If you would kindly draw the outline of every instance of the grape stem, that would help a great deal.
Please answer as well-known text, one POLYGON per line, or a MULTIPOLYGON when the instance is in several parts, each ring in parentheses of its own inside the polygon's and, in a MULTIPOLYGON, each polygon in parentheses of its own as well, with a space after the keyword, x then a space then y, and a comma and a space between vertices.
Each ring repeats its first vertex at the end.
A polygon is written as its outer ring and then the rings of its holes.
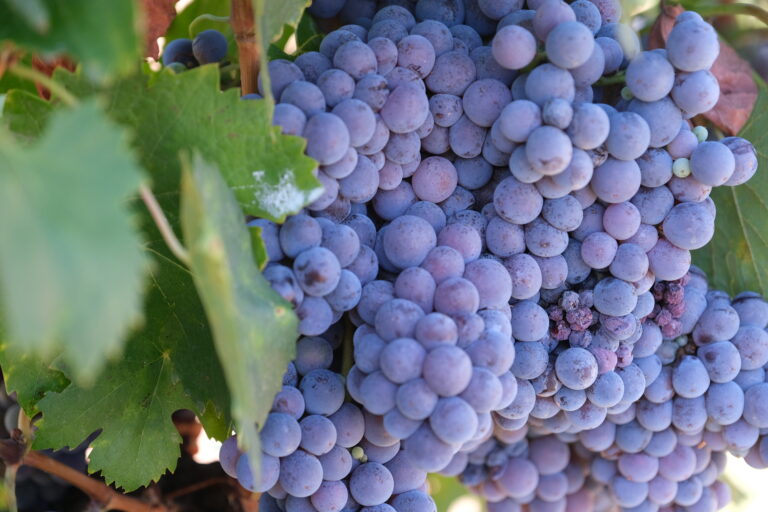
POLYGON ((41 470, 58 477, 77 487, 103 506, 103 510, 119 510, 127 512, 168 512, 167 506, 159 505, 150 505, 136 498, 127 496, 113 489, 105 484, 82 473, 38 451, 31 450, 22 459, 22 464, 41 470))
POLYGON ((343 375, 347 375, 354 363, 354 344, 353 340, 354 326, 348 319, 344 325, 343 351, 342 366, 342 371, 343 375))
POLYGON ((176 236, 169 222, 152 191, 146 184, 141 184, 139 188, 141 197, 159 230, 166 244, 173 254, 183 263, 188 266, 190 265, 190 259, 187 251, 176 236))
POLYGON ((699 14, 706 17, 710 16, 725 15, 745 15, 752 16, 763 22, 764 24, 768 25, 768 11, 756 5, 745 3, 737 3, 717 4, 711 5, 688 1, 682 1, 678 4, 689 10, 694 10, 699 14))
POLYGON ((232 0, 230 21, 238 47, 241 82, 241 95, 257 93, 257 81, 259 68, 260 52, 256 36, 256 25, 252 0, 232 0))
POLYGON ((21 78, 31 80, 38 83, 49 90, 51 94, 56 96, 68 106, 73 107, 78 104, 78 99, 63 86, 44 73, 36 69, 18 64, 15 64, 8 69, 9 72, 21 78))
POLYGON ((535 68, 540 64, 547 59, 547 55, 545 51, 542 50, 537 52, 533 59, 526 67, 522 69, 519 73, 522 74, 528 73, 535 68))
POLYGON ((626 71, 622 71, 610 76, 601 78, 593 85, 598 86, 604 86, 609 85, 624 84, 626 81, 626 71))

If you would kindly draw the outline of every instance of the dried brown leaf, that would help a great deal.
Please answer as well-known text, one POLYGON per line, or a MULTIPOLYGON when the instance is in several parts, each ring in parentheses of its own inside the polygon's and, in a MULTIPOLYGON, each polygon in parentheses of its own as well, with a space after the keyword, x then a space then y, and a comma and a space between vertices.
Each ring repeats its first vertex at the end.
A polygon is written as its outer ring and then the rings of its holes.
POLYGON ((753 110, 758 96, 758 88, 753 77, 753 71, 749 63, 739 55, 732 47, 721 41, 720 53, 710 71, 718 78, 721 91, 719 101, 712 110, 704 114, 706 118, 722 129, 727 135, 735 135, 741 131, 753 110))
POLYGON ((145 33, 145 56, 157 59, 159 54, 159 48, 157 42, 157 38, 164 35, 173 20, 176 16, 175 4, 175 0, 143 0, 144 25, 145 33))
POLYGON ((648 39, 648 47, 651 49, 664 48, 666 40, 674 25, 675 20, 678 15, 684 11, 684 8, 680 6, 664 6, 651 29, 648 39))

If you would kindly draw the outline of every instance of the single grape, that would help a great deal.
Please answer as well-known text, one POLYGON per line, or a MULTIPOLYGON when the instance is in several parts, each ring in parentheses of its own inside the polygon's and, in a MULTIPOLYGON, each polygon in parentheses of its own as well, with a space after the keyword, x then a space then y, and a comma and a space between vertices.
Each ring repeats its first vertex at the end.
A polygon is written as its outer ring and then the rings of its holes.
POLYGON ((306 124, 303 135, 307 140, 306 154, 315 159, 322 165, 332 164, 343 158, 349 148, 350 138, 348 130, 342 119, 330 113, 321 112, 309 118, 306 124))
POLYGON ((645 102, 635 99, 630 102, 629 111, 637 114, 642 117, 650 128, 650 132, 649 147, 656 148, 662 147, 668 144, 676 137, 680 130, 679 126, 682 119, 682 115, 680 111, 673 101, 666 97, 660 100, 652 102, 645 102))
MULTIPOLYGON (((566 70, 559 68, 553 64, 545 63, 534 68, 528 76, 525 82, 525 93, 528 99, 541 106, 547 101, 553 98, 561 98, 567 101, 573 101, 575 93, 575 83, 571 74, 566 70)), ((567 5, 559 0, 547 0, 548 3, 553 2, 557 2, 567 5)))
POLYGON ((426 19, 416 24, 409 33, 422 36, 430 42, 437 56, 454 49, 454 37, 448 27, 443 23, 434 19, 426 19))
POLYGON ((586 62, 592 53, 595 44, 592 31, 583 24, 577 21, 565 21, 555 26, 547 35, 545 47, 548 59, 555 65, 565 69, 577 68, 586 62))
POLYGON ((479 126, 486 127, 490 127, 499 116, 502 110, 511 100, 511 94, 507 86, 497 80, 489 78, 474 81, 465 91, 463 97, 463 110, 467 117, 474 123, 479 126))
POLYGON ((188 68, 198 67, 199 63, 194 55, 193 48, 193 44, 192 40, 185 38, 180 38, 169 42, 163 49, 162 58, 163 65, 167 67, 175 63, 179 63, 188 68))
POLYGON ((702 21, 692 19, 675 25, 669 35, 666 44, 667 55, 671 63, 679 70, 692 72, 709 69, 719 54, 719 43, 717 35, 712 26, 702 21))
POLYGON ((313 83, 316 83, 320 76, 326 71, 332 68, 332 63, 330 59, 321 53, 316 51, 309 51, 298 56, 294 62, 301 70, 306 80, 313 83))
POLYGON ((735 158, 728 146, 719 142, 707 142, 700 143, 692 153, 690 161, 691 171, 694 177, 700 182, 706 185, 717 186, 726 183, 733 173, 735 169, 735 158))
POLYGON ((610 154, 615 158, 622 160, 633 160, 640 157, 648 148, 651 137, 650 129, 647 122, 638 114, 631 112, 622 112, 611 115, 610 119, 610 130, 606 142, 606 146, 610 154))
POLYGON ((571 161, 572 149, 570 138, 561 130, 552 126, 542 126, 533 130, 529 135, 525 146, 527 158, 534 170, 544 175, 555 175, 563 171, 571 161))
POLYGON ((533 35, 529 31, 522 27, 517 25, 510 25, 499 29, 493 39, 491 45, 493 56, 498 63, 505 68, 514 70, 521 69, 528 65, 534 59, 536 52, 536 41, 533 35))
POLYGON ((673 67, 662 53, 651 51, 644 51, 639 54, 630 62, 626 72, 626 82, 633 95, 640 100, 647 102, 657 101, 665 97, 672 89, 675 79, 675 73, 673 67))
POLYGON ((540 126, 542 122, 540 108, 536 103, 526 100, 515 100, 504 107, 499 116, 499 127, 502 134, 511 141, 518 142, 525 142, 532 131, 540 126))
POLYGON ((545 0, 538 5, 533 21, 533 27, 536 37, 541 40, 545 41, 550 31, 562 23, 575 21, 576 15, 569 5, 559 0, 545 0))
POLYGON ((461 96, 469 85, 475 80, 476 74, 475 64, 469 56, 459 51, 449 51, 437 57, 432 72, 426 77, 425 82, 428 89, 434 93, 443 93, 461 96))

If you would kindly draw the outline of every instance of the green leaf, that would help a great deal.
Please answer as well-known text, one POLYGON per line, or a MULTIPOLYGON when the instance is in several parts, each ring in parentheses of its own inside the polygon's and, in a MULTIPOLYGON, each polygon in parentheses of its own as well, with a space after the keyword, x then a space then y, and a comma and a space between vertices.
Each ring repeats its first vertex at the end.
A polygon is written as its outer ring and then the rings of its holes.
MULTIPOLYGON (((233 189, 245 213, 282 222, 287 215, 295 213, 322 194, 322 187, 312 173, 317 164, 303 153, 306 141, 298 137, 282 135, 278 128, 271 126, 271 106, 266 100, 241 101, 236 88, 221 92, 219 88, 219 72, 217 66, 203 66, 180 74, 160 73, 148 88, 144 76, 125 81, 108 91, 111 116, 119 122, 132 128, 133 142, 143 165, 153 177, 153 189, 179 190, 180 166, 178 156, 180 150, 198 150, 205 159, 218 167, 228 185, 233 189)), ((60 72, 55 78, 78 80, 75 75, 60 72)))
POLYGON ((251 238, 251 243, 254 256, 254 261, 260 270, 264 269, 268 262, 268 255, 265 242, 262 237, 262 229, 257 226, 249 226, 248 228, 251 238))
POLYGON ((105 479, 129 491, 159 478, 168 470, 174 470, 180 453, 180 438, 171 420, 171 414, 178 409, 193 409, 203 420, 207 431, 223 437, 229 426, 228 419, 209 404, 216 403, 220 408, 228 407, 226 388, 213 345, 205 314, 189 270, 173 259, 162 241, 152 236, 156 231, 147 223, 149 242, 146 249, 154 256, 145 306, 146 323, 129 338, 122 360, 110 363, 91 389, 72 384, 61 393, 48 393, 38 405, 43 414, 35 442, 35 448, 58 448, 78 445, 95 430, 103 430, 94 442, 89 467, 90 472, 101 471, 105 479))
MULTIPOLYGON (((5 93, 10 91, 13 89, 20 89, 37 95, 37 89, 34 82, 30 80, 21 78, 14 73, 6 72, 0 78, 0 93, 5 93)), ((32 66, 32 59, 31 55, 24 55, 17 63, 28 67, 32 66)))
POLYGON ((449 510, 452 503, 463 496, 467 496, 471 497, 475 496, 456 478, 452 478, 437 474, 429 474, 428 479, 430 490, 430 494, 433 498, 437 506, 436 510, 449 510))
POLYGON ((759 95, 750 118, 739 135, 752 143, 757 151, 758 159, 758 171, 749 182, 735 187, 726 186, 715 188, 711 195, 717 207, 717 215, 713 240, 705 247, 693 253, 695 263, 708 274, 710 286, 723 289, 733 294, 748 290, 752 290, 768 296, 768 231, 764 222, 768 214, 768 147, 768 88, 765 83, 756 78, 759 85, 759 95))
POLYGON ((183 174, 181 219, 195 281, 213 330, 216 347, 231 392, 232 408, 239 442, 254 462, 259 460, 260 446, 258 431, 271 407, 274 396, 281 388, 283 372, 294 354, 298 321, 290 305, 276 294, 255 266, 250 236, 241 211, 232 193, 215 168, 196 156, 192 164, 187 163, 183 174))
MULTIPOLYGON (((292 27, 297 25, 301 16, 305 9, 311 2, 311 0, 282 0, 278 1, 266 0, 253 0, 257 27, 257 38, 260 48, 269 50, 270 44, 282 33, 284 25, 288 25, 292 27)), ((262 73, 262 78, 267 95, 271 96, 270 80, 267 73, 262 73)), ((267 66, 261 69, 267 70, 267 66)))
POLYGON ((37 95, 23 90, 12 90, 6 95, 3 107, 3 119, 9 129, 18 135, 31 139, 35 139, 41 135, 47 122, 49 116, 53 109, 50 103, 37 95))
POLYGON ((311 0, 283 0, 279 1, 261 0, 254 0, 257 21, 259 30, 260 42, 262 48, 267 48, 272 41, 281 34, 284 25, 296 26, 304 10, 311 2, 311 0))
POLYGON ((289 25, 284 25, 280 37, 269 45, 267 53, 268 60, 283 59, 293 60, 295 57, 285 52, 288 42, 295 33, 295 28, 289 25))
POLYGON ((6 0, 8 6, 12 9, 28 24, 33 27, 36 32, 43 33, 48 30, 50 23, 50 14, 47 7, 43 4, 42 0, 6 0))
POLYGON ((7 393, 16 392, 17 400, 29 417, 33 417, 38 411, 36 406, 46 393, 51 391, 60 392, 68 385, 69 381, 63 373, 50 367, 33 354, 28 354, 13 348, 9 347, 7 343, 1 343, 0 348, 0 360, 7 393))
MULTIPOLYGON (((658 8, 659 4, 658 0, 622 0, 621 4, 624 12, 623 15, 626 21, 630 21, 632 17, 649 10, 653 8, 658 8)), ((656 16, 650 16, 651 20, 656 16)))
MULTIPOLYGON (((166 42, 180 38, 190 38, 188 29, 191 22, 201 15, 206 14, 211 14, 217 16, 229 16, 231 0, 193 0, 179 13, 173 21, 165 34, 166 42)), ((223 32, 227 30, 227 25, 222 23, 210 21, 200 21, 195 30, 216 29, 223 32)))
POLYGON ((141 175, 122 131, 104 116, 96 102, 90 101, 77 108, 56 113, 38 142, 31 146, 21 146, 9 133, 0 133, 0 277, 0 301, 3 307, 9 346, 48 359, 60 352, 78 382, 88 383, 94 380, 108 358, 120 352, 124 336, 141 318, 142 283, 147 267, 136 228, 124 201, 137 190, 141 175))
POLYGON ((181 438, 171 420, 172 412, 182 408, 194 408, 195 404, 186 395, 181 384, 174 376, 171 351, 147 338, 131 340, 124 360, 108 367, 93 388, 82 388, 73 384, 60 393, 49 393, 37 404, 43 414, 33 446, 37 449, 75 447, 93 432, 103 429, 92 445, 93 449, 88 467, 90 472, 100 471, 107 483, 116 485, 130 491, 159 478, 168 470, 174 470, 179 455, 181 438))
MULTIPOLYGON (((160 345, 177 347, 172 353, 174 382, 179 381, 189 396, 191 401, 183 406, 193 405, 207 432, 221 441, 230 435, 231 419, 229 413, 229 394, 205 315, 189 272, 178 264, 166 246, 143 204, 139 202, 136 206, 142 221, 147 253, 153 261, 145 312, 146 322, 140 332, 134 333, 133 338, 160 345)), ((156 180, 152 189, 165 209, 174 229, 178 232, 179 190, 178 180, 156 180)), ((56 76, 71 91, 82 97, 92 96, 97 92, 92 85, 67 71, 59 71, 56 76)), ((121 87, 110 88, 109 92, 114 95, 107 103, 114 107, 119 94, 141 93, 143 80, 127 80, 121 87)), ((120 413, 138 422, 139 417, 134 404, 124 403, 120 413)), ((156 443, 170 443, 173 454, 177 448, 174 440, 158 430, 159 439, 151 439, 156 443)), ((140 468, 131 468, 132 477, 148 483, 154 475, 140 472, 140 468)), ((142 344, 128 344, 125 350, 125 364, 133 364, 132 350, 142 344)), ((116 461, 113 468, 113 478, 122 483, 120 462, 116 461)), ((76 415, 90 404, 83 402, 71 412, 76 415)), ((115 361, 107 371, 120 371, 121 366, 115 361)), ((32 116, 40 126, 45 124, 44 116, 32 116)), ((50 428, 59 428, 55 418, 48 418, 50 428)), ((166 467, 174 467, 175 455, 166 461, 166 467)), ((71 421, 71 416, 65 416, 60 420, 71 421)), ((81 441, 88 434, 83 434, 77 442, 81 441)))
POLYGON ((140 43, 136 33, 136 2, 128 0, 118 0, 106 2, 97 0, 37 0, 48 11, 50 22, 46 28, 44 24, 45 18, 38 13, 31 17, 16 9, 27 0, 16 0, 12 2, 0 1, 0 40, 13 40, 15 44, 48 54, 68 54, 85 64, 90 79, 102 80, 109 74, 124 74, 134 70, 140 54, 140 43))
POLYGON ((297 55, 311 51, 319 51, 320 43, 324 35, 319 29, 308 11, 305 10, 300 19, 296 29, 297 55))

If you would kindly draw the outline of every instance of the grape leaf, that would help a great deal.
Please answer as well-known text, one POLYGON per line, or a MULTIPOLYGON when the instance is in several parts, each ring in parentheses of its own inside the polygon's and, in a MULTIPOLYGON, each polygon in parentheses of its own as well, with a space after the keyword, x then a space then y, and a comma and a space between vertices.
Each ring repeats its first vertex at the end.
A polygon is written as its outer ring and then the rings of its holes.
POLYGON ((8 6, 38 33, 43 33, 47 31, 50 25, 50 14, 47 7, 43 4, 42 0, 6 0, 8 6))
MULTIPOLYGON (((278 37, 284 29, 284 24, 293 27, 298 25, 301 16, 306 7, 310 4, 312 0, 282 0, 278 1, 262 0, 253 0, 256 20, 256 29, 258 45, 263 49, 270 49, 270 43, 278 37)), ((271 96, 270 80, 267 72, 261 77, 267 96, 271 96)), ((268 70, 267 66, 262 68, 268 70)))
POLYGON ((159 54, 157 39, 165 34, 168 28, 176 16, 175 0, 142 0, 142 14, 145 27, 144 41, 145 47, 145 55, 157 59, 159 54))
MULTIPOLYGON (((159 186, 163 190, 178 190, 180 179, 180 166, 178 156, 180 150, 198 150, 205 159, 218 167, 228 185, 233 189, 245 213, 282 222, 287 215, 295 213, 322 193, 322 187, 312 173, 317 164, 303 153, 306 142, 303 138, 281 135, 279 129, 271 126, 271 105, 263 100, 240 101, 237 89, 220 92, 218 67, 208 65, 181 73, 163 72, 157 75, 149 87, 145 77, 138 77, 124 81, 108 90, 110 115, 120 123, 132 128, 133 142, 142 163, 153 177, 153 189, 159 186)), ((55 76, 71 90, 81 89, 77 75, 59 72, 55 76)))
POLYGON ((268 262, 268 256, 265 242, 262 237, 262 229, 257 226, 248 226, 251 238, 251 243, 254 256, 254 261, 259 269, 263 270, 266 266, 268 262))
POLYGON ((60 393, 49 393, 37 404, 43 415, 35 441, 34 448, 58 448, 78 445, 94 431, 101 429, 90 457, 89 472, 101 471, 105 479, 129 491, 159 478, 167 470, 173 470, 180 454, 180 439, 170 415, 181 408, 194 410, 202 418, 208 434, 229 432, 229 420, 210 406, 210 401, 222 408, 228 406, 226 387, 214 349, 206 317, 189 270, 174 260, 145 214, 144 217, 148 240, 147 251, 153 255, 149 288, 144 306, 146 321, 128 340, 123 358, 109 364, 93 387, 87 388, 72 384, 60 393))
POLYGON ((147 266, 135 226, 124 201, 137 190, 141 175, 122 131, 105 117, 96 102, 91 101, 71 110, 60 111, 52 117, 46 131, 34 145, 23 146, 9 133, 0 134, 0 267, 0 302, 3 306, 9 346, 36 353, 45 359, 60 353, 71 369, 73 377, 82 383, 93 382, 108 357, 118 354, 127 331, 139 321, 143 279, 147 266))
POLYGON ((281 389, 283 372, 294 354, 298 321, 290 305, 275 293, 255 265, 250 234, 234 196, 216 169, 196 155, 192 163, 187 162, 183 171, 181 219, 184 236, 189 251, 193 276, 213 330, 215 343, 230 389, 233 416, 240 444, 249 454, 254 463, 259 460, 260 446, 258 431, 271 407, 274 395, 281 389))
MULTIPOLYGON (((174 360, 176 371, 186 390, 198 405, 197 410, 208 433, 221 441, 229 435, 231 421, 228 414, 229 395, 220 365, 216 356, 210 332, 206 328, 198 332, 193 332, 179 343, 187 343, 189 348, 178 352, 174 360)), ((19 102, 9 103, 3 116, 10 120, 10 128, 23 129, 28 123, 30 135, 41 132, 52 109, 49 103, 28 95, 18 95, 19 102), (48 108, 33 108, 42 104, 48 108), (17 110, 19 124, 15 124, 17 110)), ((143 204, 138 204, 138 211, 142 213, 143 226, 149 256, 160 260, 155 263, 155 267, 166 261, 173 260, 153 222, 149 217, 143 204)), ((153 188, 166 210, 166 215, 171 218, 172 223, 178 220, 179 198, 178 182, 171 181, 157 181, 153 188)), ((57 76, 64 79, 71 91, 81 96, 89 96, 95 93, 94 85, 82 80, 77 80, 76 76, 64 70, 59 70, 57 76)), ((202 307, 196 298, 187 302, 181 302, 181 309, 188 312, 187 317, 197 325, 204 316, 202 307)), ((179 273, 179 279, 186 279, 186 284, 181 283, 188 291, 193 288, 189 275, 179 273)), ((166 314, 162 311, 148 310, 147 315, 166 314)), ((173 225, 174 229, 178 230, 179 225, 173 225)), ((13 95, 19 94, 14 90, 13 95)))
POLYGON ((306 9, 298 22, 296 29, 296 33, 297 55, 311 51, 319 51, 320 43, 324 35, 306 9))
MULTIPOLYGON (((140 46, 135 27, 135 2, 123 0, 112 2, 96 0, 44 0, 40 2, 48 12, 49 24, 41 24, 37 21, 31 26, 28 20, 45 20, 37 11, 34 16, 22 15, 6 1, 0 1, 0 40, 12 40, 17 44, 47 54, 68 54, 85 63, 90 78, 100 80, 112 73, 125 74, 135 69, 140 46)), ((13 4, 22 4, 14 0, 13 4)))
MULTIPOLYGON (((102 430, 92 444, 92 451, 88 468, 90 472, 100 471, 106 482, 131 491, 161 477, 168 470, 173 470, 180 455, 181 438, 171 420, 172 412, 184 408, 195 409, 195 404, 184 392, 182 383, 175 378, 173 368, 173 350, 161 345, 148 337, 138 337, 128 343, 125 359, 109 367, 92 388, 83 388, 73 384, 60 393, 50 392, 37 404, 43 415, 33 446, 37 449, 75 447, 96 430, 102 430)), ((150 303, 166 300, 160 292, 150 297, 150 303)))
MULTIPOLYGON (((6 93, 13 89, 21 89, 36 94, 37 90, 34 82, 27 79, 24 79, 10 72, 5 72, 0 78, 0 93, 6 93)), ((32 66, 32 55, 25 55, 17 61, 20 64, 26 66, 32 66)))
POLYGON ((621 5, 623 12, 623 16, 628 19, 658 6, 658 0, 622 0, 621 5))
POLYGON ((30 418, 38 412, 36 405, 48 391, 62 391, 70 382, 63 373, 51 367, 34 355, 10 347, 4 341, 0 346, 0 362, 7 393, 16 392, 17 401, 30 418))
POLYGON ((49 115, 52 111, 51 104, 34 93, 23 90, 14 89, 7 93, 3 107, 3 118, 9 129, 16 134, 31 139, 35 139, 42 133, 49 115))
POLYGON ((693 253, 694 262, 708 274, 710 285, 727 291, 733 294, 748 290, 753 290, 768 296, 768 232, 765 228, 765 219, 768 214, 768 205, 765 199, 768 195, 768 103, 768 86, 757 78, 759 86, 759 96, 751 117, 739 135, 753 143, 758 155, 758 170, 754 177, 746 183, 735 187, 726 186, 715 188, 711 195, 717 207, 717 214, 714 238, 707 246, 693 253))
POLYGON ((256 16, 259 27, 260 44, 262 48, 268 48, 269 44, 282 32, 284 25, 296 26, 297 25, 304 10, 311 2, 310 0, 283 0, 279 1, 259 0, 254 0, 256 16))
MULTIPOLYGON (((193 0, 186 5, 182 11, 178 13, 165 34, 166 42, 180 38, 189 38, 189 26, 192 21, 199 16, 205 14, 211 14, 217 16, 229 16, 231 0, 193 0)), ((196 30, 215 29, 222 31, 227 30, 227 24, 207 20, 196 23, 196 30)))

